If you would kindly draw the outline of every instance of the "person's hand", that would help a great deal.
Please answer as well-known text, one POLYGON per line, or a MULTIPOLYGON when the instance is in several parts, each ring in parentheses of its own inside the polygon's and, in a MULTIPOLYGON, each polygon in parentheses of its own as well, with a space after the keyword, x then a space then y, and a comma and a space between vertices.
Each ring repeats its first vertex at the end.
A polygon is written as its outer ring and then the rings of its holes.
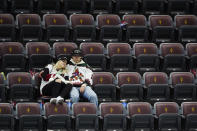
POLYGON ((61 79, 56 79, 55 82, 60 83, 61 83, 61 79))
POLYGON ((80 88, 80 93, 84 93, 85 89, 87 85, 86 84, 82 84, 80 88))
POLYGON ((89 79, 85 79, 85 82, 89 84, 90 85, 91 84, 89 79))

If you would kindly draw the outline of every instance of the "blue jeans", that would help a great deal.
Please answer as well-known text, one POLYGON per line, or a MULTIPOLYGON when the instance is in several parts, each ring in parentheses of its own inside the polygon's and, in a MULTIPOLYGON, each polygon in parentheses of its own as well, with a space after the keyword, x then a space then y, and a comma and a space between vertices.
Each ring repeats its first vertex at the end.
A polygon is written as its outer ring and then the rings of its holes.
MULTIPOLYGON (((98 99, 96 94, 92 89, 91 87, 87 86, 86 87, 84 93, 83 92, 82 96, 87 99, 92 103, 94 103, 97 107, 98 105, 98 99)), ((80 87, 73 87, 70 93, 71 101, 73 103, 77 103, 79 101, 80 97, 80 87)))

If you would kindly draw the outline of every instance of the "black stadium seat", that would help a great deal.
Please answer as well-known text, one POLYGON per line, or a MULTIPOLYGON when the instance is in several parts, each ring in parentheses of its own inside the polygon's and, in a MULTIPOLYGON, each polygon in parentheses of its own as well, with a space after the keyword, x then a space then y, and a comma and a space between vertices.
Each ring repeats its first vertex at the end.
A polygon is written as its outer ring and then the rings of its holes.
POLYGON ((122 30, 120 25, 121 23, 120 17, 117 15, 101 14, 103 15, 97 15, 96 21, 97 25, 98 29, 99 27, 100 33, 99 40, 105 44, 109 42, 118 42, 122 40, 122 30))
POLYGON ((60 0, 39 0, 38 3, 38 8, 37 6, 38 10, 38 13, 42 15, 47 14, 53 14, 61 12, 60 11, 60 0))
POLYGON ((163 13, 164 11, 164 6, 165 2, 164 4, 165 1, 163 0, 143 0, 142 3, 142 10, 145 15, 158 15, 163 13))
POLYGON ((123 21, 127 23, 126 32, 126 41, 131 43, 134 42, 147 42, 148 40, 149 30, 148 32, 146 17, 143 15, 124 15, 123 17, 123 21))
POLYGON ((4 13, 7 12, 7 7, 8 3, 7 5, 7 0, 1 0, 0 3, 0 13, 4 13))
POLYGON ((170 89, 168 83, 168 77, 166 73, 160 72, 146 72, 145 74, 144 72, 143 78, 144 76, 145 85, 147 89, 147 100, 152 101, 168 101, 170 98, 170 89))
POLYGON ((130 123, 129 123, 131 131, 132 130, 141 130, 154 131, 154 118, 152 110, 152 106, 148 103, 144 102, 130 102, 129 104, 128 102, 127 108, 129 115, 130 120, 131 119, 130 123))
POLYGON ((3 53, 2 60, 2 67, 5 72, 16 71, 26 71, 26 60, 24 52, 24 48, 22 44, 18 42, 3 42, 2 45, 3 45, 2 52, 3 53))
POLYGON ((190 42, 197 42, 197 17, 194 15, 176 15, 175 18, 175 24, 178 31, 178 40, 183 43, 190 42))
POLYGON ((15 41, 15 37, 16 33, 15 26, 14 17, 10 14, 0 14, 0 41, 5 42, 5 41, 12 42, 10 41, 15 41))
POLYGON ((118 85, 120 89, 120 100, 133 101, 139 101, 143 100, 143 88, 141 82, 141 75, 139 73, 135 72, 120 72, 118 73, 117 73, 116 77, 118 84, 118 85))
POLYGON ((149 21, 152 32, 152 41, 157 43, 164 42, 173 42, 174 40, 174 28, 172 18, 168 15, 150 15, 149 17, 149 21))
POLYGON ((47 129, 53 130, 57 130, 70 129, 71 127, 71 119, 69 115, 68 116, 69 111, 68 107, 66 103, 56 105, 54 104, 49 103, 45 103, 44 107, 46 119, 47 119, 47 129))
POLYGON ((25 13, 26 14, 33 13, 33 0, 13 0, 11 1, 12 5, 11 3, 11 9, 13 14, 25 13))
POLYGON ((112 130, 117 129, 122 130, 126 130, 126 118, 124 109, 122 104, 120 103, 101 103, 99 109, 100 107, 100 110, 101 114, 100 114, 103 119, 103 130, 107 130, 111 129, 112 130))
POLYGON ((102 102, 103 100, 103 102, 107 101, 111 102, 116 100, 116 87, 114 82, 115 80, 115 78, 113 74, 109 72, 94 72, 93 77, 92 75, 93 83, 93 88, 95 92, 98 96, 99 101, 102 102))
POLYGON ((44 24, 45 24, 46 34, 46 38, 49 43, 60 42, 67 41, 69 37, 68 21, 66 16, 63 14, 47 14, 43 16, 44 24))
POLYGON ((42 34, 41 19, 39 15, 37 14, 19 14, 16 16, 17 26, 18 28, 20 33, 19 36, 19 40, 24 43, 28 42, 31 41, 29 42, 41 41, 42 39, 42 34))
POLYGON ((35 130, 42 131, 43 129, 43 119, 41 115, 41 111, 40 106, 38 103, 17 103, 16 108, 16 115, 19 121, 19 130, 35 130))
POLYGON ((104 47, 102 43, 93 43, 90 42, 86 43, 81 43, 80 48, 82 51, 85 63, 86 61, 90 67, 95 71, 105 71, 106 69, 106 64, 107 64, 105 55, 104 54, 104 47))
POLYGON ((0 129, 3 130, 7 130, 14 131, 15 129, 15 121, 13 113, 13 108, 11 104, 9 103, 0 103, 0 107, 1 111, 0 116, 0 129))
POLYGON ((50 53, 50 47, 48 43, 44 42, 29 42, 26 44, 27 56, 29 60, 29 69, 35 71, 37 70, 38 71, 45 67, 48 64, 52 62, 52 57, 50 53))
POLYGON ((110 58, 110 70, 113 71, 131 71, 133 68, 133 62, 131 54, 131 48, 129 44, 127 43, 108 43, 107 45, 107 49, 108 55, 110 58))
POLYGON ((73 32, 73 41, 78 42, 76 43, 86 42, 90 42, 95 41, 96 37, 96 29, 93 16, 89 14, 74 14, 70 16, 70 22, 73 32))
POLYGON ((75 129, 78 130, 87 129, 85 130, 89 129, 92 130, 90 129, 98 130, 99 128, 99 121, 97 112, 97 108, 94 103, 90 103, 80 102, 82 103, 77 103, 73 104, 72 109, 75 121, 75 129))
POLYGON ((185 58, 184 49, 183 45, 180 43, 164 43, 160 44, 160 49, 161 55, 163 59, 163 64, 162 71, 169 73, 174 71, 178 72, 177 71, 181 72, 179 71, 185 71, 186 67, 186 62, 185 58))
POLYGON ((133 51, 134 57, 135 57, 137 61, 136 64, 136 68, 140 73, 145 72, 154 71, 158 71, 159 69, 160 62, 158 54, 158 50, 156 44, 152 43, 135 43, 133 46, 133 51))

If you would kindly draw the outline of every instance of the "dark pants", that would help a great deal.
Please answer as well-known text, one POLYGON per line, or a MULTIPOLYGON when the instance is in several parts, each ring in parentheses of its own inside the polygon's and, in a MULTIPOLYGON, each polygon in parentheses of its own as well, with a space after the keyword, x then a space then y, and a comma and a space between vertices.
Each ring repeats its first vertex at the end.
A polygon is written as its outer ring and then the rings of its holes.
POLYGON ((69 99, 70 97, 70 92, 72 88, 72 84, 66 84, 62 82, 63 83, 58 83, 54 81, 51 82, 44 86, 42 90, 43 96, 50 96, 54 98, 55 97, 61 96, 62 98, 69 99))

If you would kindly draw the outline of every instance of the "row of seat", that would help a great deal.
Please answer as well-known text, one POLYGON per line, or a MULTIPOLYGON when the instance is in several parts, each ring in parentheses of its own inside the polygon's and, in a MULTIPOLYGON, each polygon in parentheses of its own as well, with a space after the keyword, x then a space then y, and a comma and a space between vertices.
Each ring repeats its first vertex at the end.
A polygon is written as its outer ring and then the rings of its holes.
POLYGON ((176 15, 173 23, 172 17, 168 15, 153 15, 149 16, 149 20, 147 21, 145 15, 124 15, 121 22, 119 15, 109 14, 98 15, 95 22, 92 15, 88 14, 74 14, 70 16, 70 22, 64 14, 47 14, 43 16, 43 22, 38 14, 20 14, 16 16, 16 25, 14 18, 11 14, 0 14, 0 41, 19 41, 25 43, 31 41, 47 41, 51 43, 59 41, 73 41, 78 43, 82 42, 99 41, 105 44, 109 42, 117 42, 124 41, 133 43, 134 42, 143 42, 152 41, 157 43, 164 42, 171 42, 178 41, 183 43, 190 42, 197 42, 196 31, 197 33, 197 17, 194 15, 176 15))
POLYGON ((48 103, 45 103, 43 113, 38 103, 18 103, 16 106, 16 111, 14 111, 12 106, 8 103, 1 103, 0 106, 1 111, 0 114, 0 129, 10 129, 11 131, 18 130, 32 130, 32 129, 40 131, 46 130, 72 130, 70 129, 79 130, 89 130, 93 129, 97 131, 100 130, 106 131, 107 130, 124 130, 122 131, 131 130, 141 130, 139 131, 145 130, 152 131, 156 130, 163 131, 171 130, 182 131, 196 130, 197 128, 196 124, 197 114, 197 102, 186 102, 182 103, 180 108, 177 103, 171 102, 158 102, 154 104, 154 109, 148 102, 130 102, 126 107, 120 103, 101 103, 98 110, 94 104, 90 103, 77 103, 72 105, 71 111, 66 103, 56 105, 48 103), (15 116, 13 112, 17 112, 15 116), (18 125, 14 124, 18 121, 18 125))
POLYGON ((1 42, 0 45, 0 58, 2 65, 1 69, 5 72, 16 71, 39 70, 43 68, 48 64, 55 60, 60 56, 66 56, 70 59, 71 52, 75 49, 80 48, 84 56, 84 61, 90 65, 94 71, 103 71, 107 70, 114 71, 132 71, 136 70, 140 72, 151 71, 165 71, 169 73, 173 71, 187 71, 197 68, 197 59, 196 55, 197 43, 190 43, 186 44, 186 51, 181 43, 161 43, 159 50, 156 44, 152 43, 134 43, 133 48, 127 43, 108 43, 106 49, 102 43, 89 42, 91 43, 81 43, 79 48, 75 43, 69 42, 56 42, 51 50, 49 43, 43 42, 28 42, 25 49, 22 44, 18 42, 1 42))
MULTIPOLYGON (((98 96, 99 102, 106 101, 116 101, 120 100, 131 101, 141 101, 145 100, 154 102, 157 101, 166 101, 173 100, 178 102, 196 100, 197 96, 196 86, 196 82, 195 78, 193 74, 189 72, 174 72, 170 74, 169 79, 166 73, 162 72, 145 72, 142 79, 140 74, 136 72, 121 72, 117 73, 116 78, 112 73, 108 72, 94 72, 92 79, 93 79, 93 83, 92 87, 98 96)), ((38 72, 32 77, 30 73, 24 72, 12 72, 7 74, 7 78, 6 82, 1 74, 0 76, 1 94, 1 101, 5 101, 9 100, 14 101, 34 101, 40 98, 40 92, 39 88, 40 88, 41 79, 38 72)))
POLYGON ((22 0, 7 0, 1 0, 1 4, 0 11, 1 12, 7 13, 9 11, 13 13, 13 14, 24 13, 31 13, 35 12, 40 14, 53 13, 60 13, 58 12, 64 13, 69 15, 75 13, 89 13, 93 14, 106 13, 116 13, 121 15, 125 14, 134 13, 142 13, 147 15, 154 14, 169 14, 173 15, 178 14, 183 14, 192 13, 196 14, 197 6, 197 1, 195 0, 131 0, 133 1, 127 0, 74 0, 22 0))

